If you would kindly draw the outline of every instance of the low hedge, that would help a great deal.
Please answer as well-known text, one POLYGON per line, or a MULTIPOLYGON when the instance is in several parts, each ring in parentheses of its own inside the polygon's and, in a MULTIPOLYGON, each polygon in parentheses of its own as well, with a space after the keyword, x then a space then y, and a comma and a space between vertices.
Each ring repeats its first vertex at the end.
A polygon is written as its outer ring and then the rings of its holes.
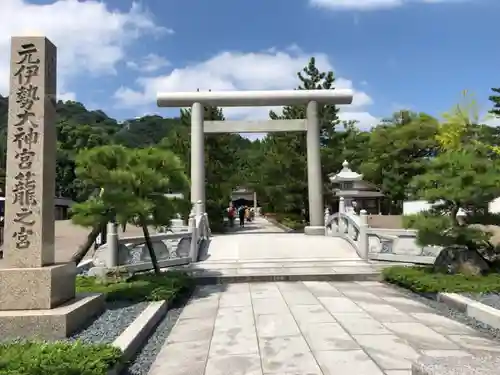
POLYGON ((158 276, 154 274, 137 274, 128 279, 108 280, 102 280, 96 277, 82 276, 78 276, 76 280, 76 292, 82 292, 101 293, 105 294, 107 301, 127 301, 135 303, 137 302, 166 300, 171 301, 191 290, 194 285, 194 281, 190 276, 183 272, 168 271, 158 276))
POLYGON ((484 276, 472 276, 460 274, 450 274, 434 273, 430 267, 416 267, 396 266, 385 268, 382 273, 384 280, 388 282, 405 288, 418 293, 433 293, 446 292, 455 293, 464 292, 477 293, 500 292, 500 274, 496 273, 492 273, 484 276))
POLYGON ((120 349, 104 344, 95 345, 84 344, 80 342, 58 342, 54 343, 34 342, 26 342, 0 343, 0 375, 106 375, 108 371, 120 363, 122 355, 120 349))

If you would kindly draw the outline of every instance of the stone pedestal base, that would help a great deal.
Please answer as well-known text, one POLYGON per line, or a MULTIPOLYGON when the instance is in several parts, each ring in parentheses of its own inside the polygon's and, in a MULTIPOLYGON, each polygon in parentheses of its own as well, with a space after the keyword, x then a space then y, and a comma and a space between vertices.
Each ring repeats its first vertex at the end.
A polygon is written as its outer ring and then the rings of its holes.
POLYGON ((12 268, 0 269, 0 311, 11 310, 25 310, 50 309, 74 298, 75 294, 76 264, 72 263, 64 263, 38 268, 12 268))
POLYGON ((304 234, 307 235, 321 236, 325 236, 325 227, 323 226, 306 226, 304 229, 304 234))
POLYGON ((86 323, 93 317, 103 312, 105 299, 103 294, 83 294, 77 296, 73 299, 53 309, 41 310, 16 310, 0 311, 0 330, 2 339, 29 338, 29 339, 52 340, 63 339, 69 336, 76 331, 86 323))

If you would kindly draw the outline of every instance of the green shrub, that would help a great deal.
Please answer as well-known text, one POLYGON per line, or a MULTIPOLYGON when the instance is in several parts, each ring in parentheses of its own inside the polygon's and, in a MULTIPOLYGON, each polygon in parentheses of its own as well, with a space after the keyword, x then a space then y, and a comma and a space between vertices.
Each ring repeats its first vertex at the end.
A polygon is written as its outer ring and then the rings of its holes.
POLYGON ((110 345, 94 345, 84 344, 80 342, 57 342, 53 343, 37 342, 27 342, 0 343, 0 375, 106 375, 111 368, 120 363, 122 354, 120 350, 110 345))
POLYGON ((106 294, 106 301, 128 301, 132 302, 155 301, 165 300, 170 301, 187 292, 193 287, 194 281, 190 276, 183 272, 178 272, 170 271, 158 276, 151 274, 141 274, 135 275, 126 280, 102 280, 95 277, 81 276, 77 277, 76 284, 76 288, 77 292, 84 292, 101 293, 106 294))
POLYGON ((388 282, 405 288, 415 292, 422 293, 455 292, 466 292, 477 293, 496 292, 500 291, 500 274, 493 273, 483 276, 472 276, 460 274, 449 274, 433 273, 431 267, 415 267, 396 266, 385 268, 382 273, 384 280, 388 282))

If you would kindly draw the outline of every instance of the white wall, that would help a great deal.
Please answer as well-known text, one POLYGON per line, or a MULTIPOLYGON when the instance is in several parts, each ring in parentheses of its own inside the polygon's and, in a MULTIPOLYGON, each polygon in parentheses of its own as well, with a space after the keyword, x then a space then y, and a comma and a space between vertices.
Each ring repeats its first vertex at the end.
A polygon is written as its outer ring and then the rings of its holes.
MULTIPOLYGON (((403 215, 409 215, 416 214, 423 211, 429 210, 433 206, 426 201, 422 200, 418 200, 416 201, 408 201, 403 203, 403 215)), ((489 213, 500 213, 500 197, 489 203, 489 213)), ((461 209, 457 215, 466 214, 461 209)))
POLYGON ((429 210, 432 206, 431 204, 424 200, 418 200, 416 201, 411 201, 403 202, 403 215, 409 215, 416 214, 423 211, 429 210))

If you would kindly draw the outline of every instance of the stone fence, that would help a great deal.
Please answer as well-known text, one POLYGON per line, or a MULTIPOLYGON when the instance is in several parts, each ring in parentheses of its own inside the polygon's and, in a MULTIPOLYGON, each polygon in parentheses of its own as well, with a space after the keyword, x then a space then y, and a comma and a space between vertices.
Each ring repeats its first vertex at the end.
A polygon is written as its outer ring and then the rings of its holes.
POLYGON ((359 216, 353 213, 339 213, 332 215, 325 213, 325 225, 326 235, 342 237, 350 243, 357 251, 359 256, 363 259, 423 264, 432 264, 442 248, 430 246, 423 247, 418 245, 416 241, 417 232, 415 230, 403 229, 373 228, 368 225, 368 216, 365 210, 362 210, 359 216))
MULTIPOLYGON (((198 202, 194 206, 189 218, 187 226, 183 225, 182 220, 173 220, 172 226, 164 233, 152 234, 150 237, 160 268, 190 264, 199 260, 200 253, 210 240, 211 233, 208 216, 203 210, 202 203, 198 202)), ((151 259, 144 236, 140 236, 119 238, 116 223, 108 223, 106 244, 97 249, 92 259, 79 265, 79 269, 83 272, 87 271, 91 274, 100 274, 106 270, 118 267, 124 267, 130 272, 142 271, 152 269, 151 259)))

